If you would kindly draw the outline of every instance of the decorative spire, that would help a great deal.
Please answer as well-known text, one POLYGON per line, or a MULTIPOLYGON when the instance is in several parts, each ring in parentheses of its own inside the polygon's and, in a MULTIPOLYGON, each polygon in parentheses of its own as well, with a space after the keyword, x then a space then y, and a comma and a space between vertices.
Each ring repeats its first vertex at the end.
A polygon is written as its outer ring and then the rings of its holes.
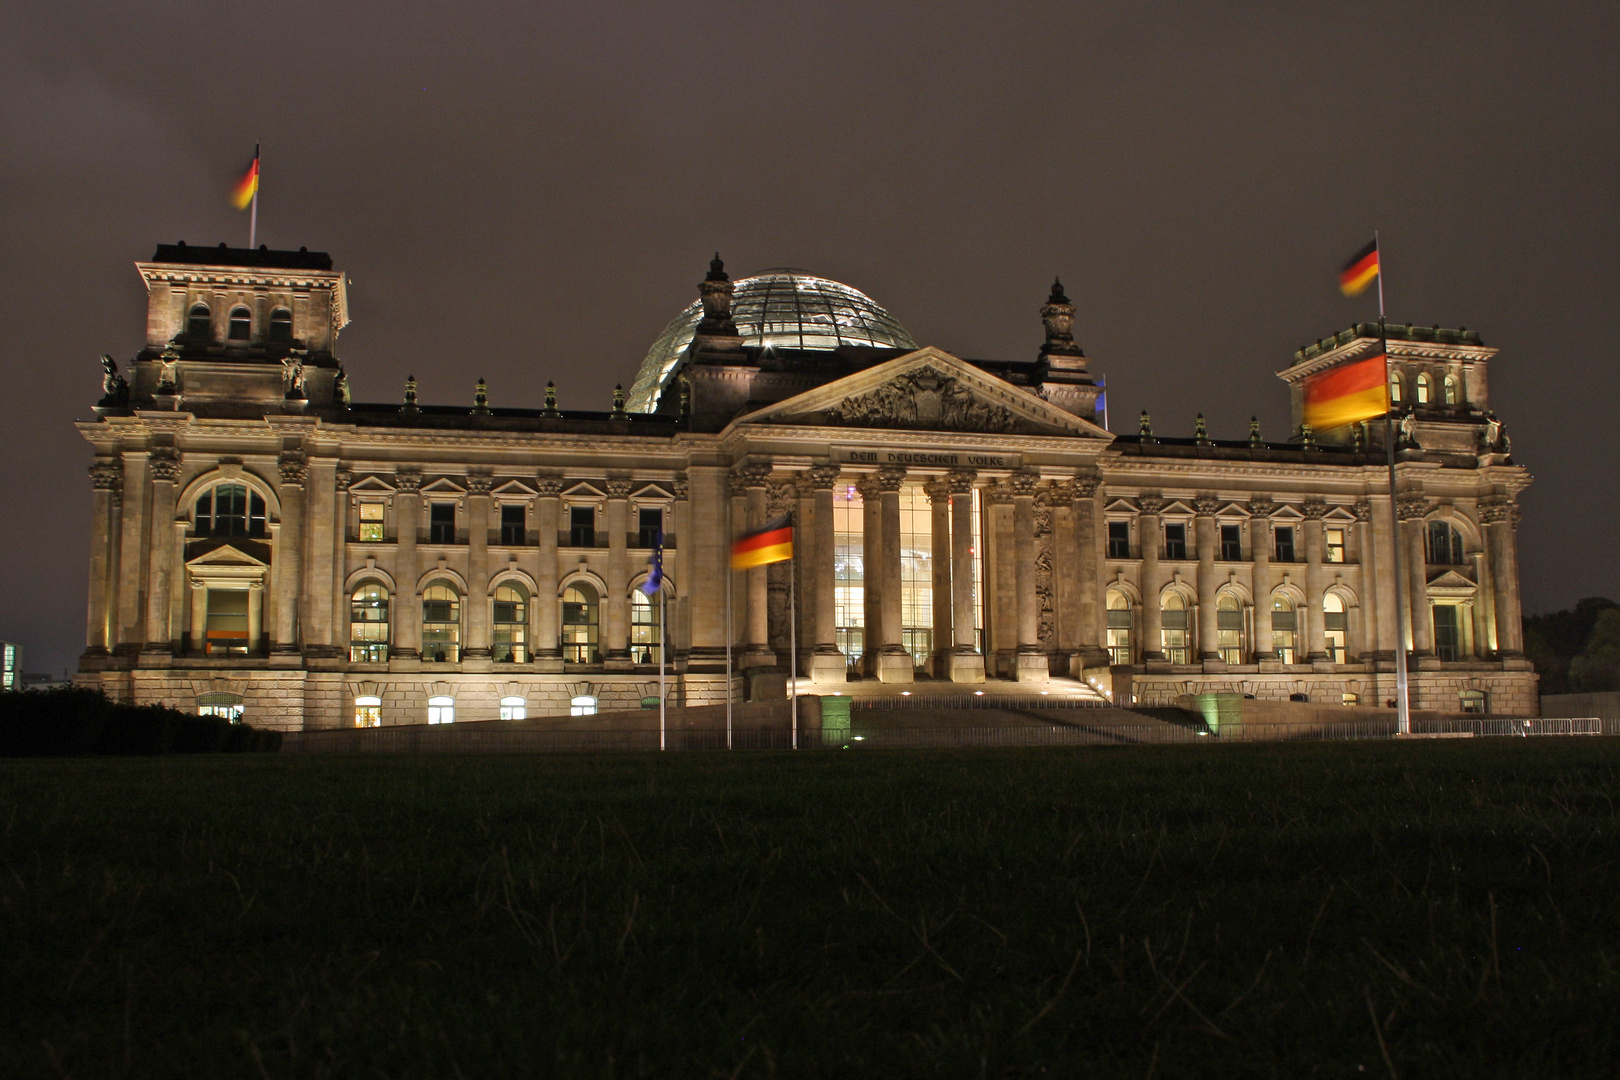
POLYGON ((1196 414, 1195 423, 1195 444, 1202 446, 1207 446, 1212 445, 1211 441, 1208 435, 1206 422, 1203 414, 1200 412, 1196 414))
POLYGON ((1315 449, 1314 431, 1312 427, 1309 423, 1302 423, 1300 427, 1300 436, 1301 448, 1308 451, 1315 449))
POLYGON ((738 332, 731 316, 731 305, 734 292, 734 285, 724 269, 724 265, 717 251, 705 280, 698 285, 704 315, 695 333, 700 337, 738 337, 738 332))
POLYGON ((1257 416, 1251 416, 1249 427, 1249 445, 1252 447, 1259 447, 1262 443, 1260 425, 1257 416))
POLYGON ((475 387, 475 403, 472 413, 476 415, 487 415, 490 411, 488 407, 488 389, 486 380, 481 377, 477 380, 475 387))
POLYGON ((1049 297, 1040 310, 1046 333, 1046 340, 1040 352, 1042 359, 1052 356, 1080 357, 1084 355, 1074 339, 1072 331, 1075 311, 1073 305, 1065 294, 1060 279, 1054 279, 1049 297))
POLYGON ((616 417, 622 417, 626 416, 625 403, 625 393, 621 384, 616 384, 613 394, 613 415, 616 417))
POLYGON ((404 401, 400 411, 411 415, 420 411, 417 402, 417 395, 418 385, 414 375, 408 375, 405 386, 404 401))
POLYGON ((557 391, 553 382, 548 380, 545 390, 545 403, 543 415, 553 417, 560 415, 557 406, 557 391))
POLYGON ((1144 409, 1140 414, 1139 441, 1142 443, 1151 443, 1156 442, 1151 425, 1150 417, 1148 411, 1144 409))

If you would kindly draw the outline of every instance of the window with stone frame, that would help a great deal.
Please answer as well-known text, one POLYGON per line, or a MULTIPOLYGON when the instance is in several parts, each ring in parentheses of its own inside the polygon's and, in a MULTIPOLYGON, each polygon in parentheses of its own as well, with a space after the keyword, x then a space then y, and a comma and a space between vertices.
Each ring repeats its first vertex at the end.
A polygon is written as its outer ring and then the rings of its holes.
POLYGON ((353 720, 353 726, 359 728, 381 727, 381 700, 379 696, 369 695, 354 698, 353 720))
POLYGON ((1429 404, 1431 400, 1431 379, 1427 373, 1420 373, 1416 376, 1414 395, 1416 404, 1423 405, 1429 404))
POLYGON ((460 596, 451 585, 440 582, 429 585, 423 594, 421 659, 427 662, 459 662, 460 634, 460 596))
POLYGON ((651 549, 657 546, 663 533, 663 509, 659 507, 643 507, 638 508, 637 530, 635 546, 644 549, 651 549))
POLYGON ((523 590, 511 584, 502 584, 496 588, 493 599, 493 620, 492 659, 497 662, 526 663, 530 657, 527 649, 528 597, 523 590))
POLYGON ((659 623, 659 612, 656 598, 648 596, 638 588, 631 591, 631 623, 630 648, 632 663, 652 666, 660 663, 661 641, 661 629, 659 623))
POLYGON ((1174 522, 1164 524, 1164 558, 1168 561, 1186 560, 1187 556, 1187 527, 1185 523, 1174 522))
POLYGON ((1130 525, 1128 521, 1118 520, 1108 522, 1108 559, 1127 559, 1131 558, 1130 539, 1130 525))
POLYGON ((242 536, 261 539, 267 532, 267 516, 265 499, 255 490, 240 482, 225 482, 213 486, 199 495, 194 505, 194 535, 201 537, 223 537, 242 536))
POLYGON ((277 307, 271 313, 269 320, 269 329, 268 340, 271 345, 290 345, 293 340, 293 334, 292 327, 293 323, 291 311, 284 307, 277 307))
POLYGON ((594 507, 576 505, 569 508, 569 524, 568 547, 596 547, 596 515, 594 507))
POLYGON ((1465 714, 1487 714, 1489 710, 1487 694, 1483 691, 1475 689, 1459 690, 1459 711, 1465 714))
POLYGON ((1447 374, 1442 381, 1442 403, 1446 405, 1455 405, 1459 403, 1458 382, 1454 375, 1447 374))
POLYGON ((1330 660, 1336 664, 1348 663, 1347 650, 1348 615, 1341 597, 1334 593, 1328 593, 1323 598, 1323 625, 1326 651, 1330 660))
POLYGON ((508 696, 501 699, 498 717, 502 720, 521 720, 526 719, 526 699, 521 696, 508 696))
POLYGON ((389 607, 390 599, 387 589, 379 583, 369 582, 359 586, 351 596, 350 611, 350 662, 385 662, 388 658, 390 631, 389 607))
POLYGON ((431 502, 429 506, 429 544, 454 544, 456 540, 456 504, 452 502, 431 502))
POLYGON ((358 538, 360 542, 372 543, 383 542, 385 538, 385 508, 383 502, 371 500, 358 503, 358 538))
POLYGON ((1221 594, 1217 601, 1217 649, 1225 663, 1238 664, 1243 662, 1243 645, 1244 615, 1240 598, 1231 592, 1221 594))
POLYGON ((600 663, 599 641, 600 637, 600 599, 595 589, 587 582, 577 581, 565 590, 562 599, 562 624, 561 641, 565 663, 592 664, 600 663))
POLYGON ((1277 526, 1274 530, 1274 560, 1283 563, 1292 563, 1296 561, 1295 530, 1293 526, 1277 526))
POLYGON ((187 337, 196 343, 206 343, 211 339, 212 333, 211 311, 206 303, 195 303, 189 310, 187 320, 187 337))
POLYGON ((1278 596, 1273 599, 1272 608, 1272 647, 1278 659, 1287 664, 1293 664, 1295 660, 1297 622, 1297 613, 1292 602, 1284 596, 1278 596))
POLYGON ((1346 559, 1346 531, 1341 527, 1329 527, 1324 530, 1324 561, 1328 563, 1344 563, 1346 559))
POLYGON ((230 311, 228 329, 228 341, 246 342, 250 339, 252 319, 251 312, 246 306, 237 306, 230 311))
POLYGON ((1107 636, 1106 647, 1110 654, 1110 662, 1114 665, 1128 665, 1132 663, 1132 611, 1129 596, 1118 590, 1109 590, 1106 595, 1107 615, 1107 636))
POLYGON ((1168 662, 1174 664, 1185 664, 1189 662, 1190 642, 1190 626, 1189 613, 1186 601, 1179 593, 1172 591, 1164 595, 1161 607, 1161 632, 1162 642, 1161 651, 1168 662))
POLYGON ((1435 520, 1428 523, 1426 531, 1426 560, 1431 565, 1463 565, 1465 561, 1464 547, 1461 533, 1447 521, 1435 520))
POLYGON ((503 503, 500 507, 500 544, 506 546, 520 546, 526 544, 527 507, 521 503, 503 503))
POLYGON ((1242 561, 1242 530, 1240 525, 1234 524, 1221 524, 1220 529, 1220 559, 1224 561, 1242 561))
POLYGON ((1457 604, 1436 603, 1431 605, 1435 656, 1442 661, 1454 661, 1462 659, 1465 653, 1465 647, 1461 609, 1457 604))
POLYGON ((427 723, 432 724, 448 724, 455 722, 455 703, 453 698, 446 696, 435 696, 428 699, 428 710, 427 723))

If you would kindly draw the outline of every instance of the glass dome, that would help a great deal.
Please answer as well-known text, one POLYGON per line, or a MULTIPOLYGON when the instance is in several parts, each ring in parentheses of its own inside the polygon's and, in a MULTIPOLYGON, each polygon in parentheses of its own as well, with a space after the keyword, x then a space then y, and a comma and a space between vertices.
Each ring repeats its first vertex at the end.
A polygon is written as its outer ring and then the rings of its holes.
MULTIPOLYGON (((894 317, 865 294, 845 284, 790 269, 774 269, 735 282, 731 314, 746 347, 833 351, 843 345, 913 350, 918 345, 894 317)), ((668 324, 642 362, 625 404, 630 411, 651 412, 690 343, 702 316, 701 302, 694 302, 668 324)))

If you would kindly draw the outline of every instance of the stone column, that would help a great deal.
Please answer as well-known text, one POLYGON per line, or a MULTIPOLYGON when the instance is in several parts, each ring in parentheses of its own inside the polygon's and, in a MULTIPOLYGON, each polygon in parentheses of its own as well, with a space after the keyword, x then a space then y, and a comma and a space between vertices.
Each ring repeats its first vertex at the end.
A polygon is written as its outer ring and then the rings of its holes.
MULTIPOLYGON (((775 666, 777 659, 769 644, 769 582, 767 567, 759 566, 746 570, 743 578, 746 601, 743 661, 743 668, 775 666)), ((746 521, 745 527, 737 530, 738 535, 758 530, 767 523, 769 508, 768 478, 773 466, 764 462, 746 462, 733 469, 734 482, 744 490, 746 521)))
POLYGON ((278 465, 280 480, 281 524, 275 556, 276 582, 276 629, 272 651, 277 654, 296 655, 299 651, 303 589, 304 502, 308 471, 307 459, 302 451, 286 451, 279 456, 278 465))
POLYGON ((333 606, 326 586, 333 581, 333 540, 337 462, 329 457, 310 462, 308 490, 309 546, 309 564, 307 572, 307 620, 303 628, 303 640, 310 654, 320 656, 338 656, 334 635, 333 606))
POLYGON ((977 649, 974 604, 973 571, 973 486, 975 474, 970 470, 956 470, 949 475, 951 498, 951 592, 953 641, 950 663, 950 677, 953 682, 982 683, 985 679, 984 657, 977 649))
POLYGON ((1104 647, 1104 607, 1101 583, 1101 566, 1098 492, 1101 480, 1095 473, 1079 472, 1068 487, 1075 542, 1074 572, 1076 579, 1075 593, 1078 611, 1078 651, 1071 674, 1080 676, 1086 667, 1107 666, 1110 659, 1104 647))
POLYGON ((1220 505, 1219 497, 1205 492, 1194 499, 1195 516, 1196 586, 1198 597, 1197 630, 1197 654, 1203 662, 1219 662, 1223 658, 1218 648, 1217 583, 1215 571, 1218 531, 1216 515, 1220 505))
POLYGON ((247 629, 248 639, 247 644, 249 657, 257 657, 261 654, 263 635, 263 610, 264 582, 252 582, 248 590, 248 624, 247 629))
POLYGON ((1041 649, 1039 638, 1040 599, 1036 582, 1035 491, 1039 479, 1037 473, 1021 471, 1009 478, 1013 494, 1013 540, 1015 556, 1014 572, 1017 642, 1015 677, 1019 682, 1044 681, 1049 678, 1049 661, 1041 649))
POLYGON ((1273 643, 1271 591, 1273 587, 1270 568, 1273 539, 1270 518, 1277 508, 1275 502, 1268 497, 1257 497, 1250 500, 1249 540, 1251 557, 1251 589, 1254 603, 1252 653, 1257 663, 1277 658, 1273 643))
POLYGON ((153 655, 172 655, 171 598, 173 571, 173 524, 175 516, 176 484, 180 470, 179 454, 173 449, 159 449, 152 452, 149 463, 152 478, 150 551, 145 642, 142 652, 153 655))
POLYGON ((468 595, 465 599, 466 608, 467 640, 462 656, 464 660, 488 660, 491 654, 491 616, 489 592, 490 567, 489 560, 489 540, 492 476, 485 474, 471 474, 467 476, 468 538, 468 595))
POLYGON ((899 494, 906 473, 903 468, 889 466, 879 470, 877 476, 881 505, 881 543, 878 571, 881 581, 879 612, 881 623, 877 676, 883 682, 912 682, 914 675, 914 661, 903 645, 902 620, 902 585, 900 505, 899 494))
POLYGON ((1402 526, 1402 541, 1407 545, 1408 608, 1410 615, 1410 629, 1413 655, 1420 657, 1433 656, 1432 615, 1427 594, 1427 571, 1425 533, 1428 504, 1424 496, 1407 494, 1398 498, 1397 507, 1402 526))
POLYGON ((877 677, 877 655, 880 648, 882 576, 879 569, 880 563, 882 527, 881 487, 876 475, 865 475, 856 483, 857 489, 862 497, 862 536, 863 640, 860 670, 868 677, 877 677))
POLYGON ((670 509, 669 531, 673 536, 666 536, 665 551, 665 571, 673 570, 673 584, 667 587, 666 629, 672 662, 684 660, 689 653, 691 642, 690 612, 692 552, 690 534, 692 517, 688 480, 678 475, 672 481, 673 500, 670 509))
POLYGON ((1509 498, 1504 498, 1480 503, 1480 514, 1486 528, 1494 592, 1497 650, 1500 655, 1514 657, 1521 655, 1523 650, 1522 617, 1518 583, 1515 530, 1519 514, 1518 506, 1509 498))
POLYGON ((1359 589, 1361 610, 1358 658, 1371 658, 1379 650, 1379 565, 1372 524, 1372 503, 1362 499, 1352 508, 1356 518, 1356 547, 1359 566, 1359 589))
MULTIPOLYGON (((353 472, 347 469, 337 469, 334 473, 328 512, 332 523, 328 538, 327 560, 329 565, 330 601, 326 606, 331 620, 332 654, 338 657, 348 657, 350 641, 350 621, 349 598, 346 594, 349 490, 353 482, 353 472)), ((397 619, 398 598, 390 597, 390 620, 397 619)), ((390 621, 391 636, 396 624, 390 621)))
POLYGON ((685 557, 687 580, 680 585, 684 595, 690 597, 689 628, 689 663, 703 665, 711 671, 723 671, 728 647, 726 602, 728 594, 729 552, 733 531, 726 509, 731 499, 727 470, 723 466, 693 464, 687 467, 690 506, 703 508, 703 513, 690 513, 687 534, 678 536, 678 544, 689 549, 685 557))
POLYGON ((1163 662, 1165 658, 1163 651, 1162 618, 1159 595, 1162 584, 1160 577, 1160 554, 1163 536, 1160 516, 1165 503, 1164 497, 1150 492, 1139 497, 1138 535, 1140 543, 1143 641, 1141 655, 1144 662, 1163 662))
POLYGON ((809 674, 814 682, 842 683, 846 680, 847 660, 838 648, 836 636, 835 575, 836 547, 834 513, 834 492, 840 468, 835 464, 814 465, 800 475, 800 490, 810 492, 811 517, 800 526, 811 538, 810 572, 804 580, 813 581, 812 636, 809 674))
POLYGON ((417 591, 417 582, 420 576, 417 549, 422 501, 420 494, 422 479, 419 469, 401 469, 395 474, 396 548, 394 572, 398 595, 392 598, 393 642, 390 648, 390 656, 402 660, 413 660, 419 656, 421 633, 420 625, 421 599, 417 591))
POLYGON ((628 548, 629 497, 633 484, 630 477, 610 477, 606 479, 607 497, 604 516, 608 539, 609 554, 605 579, 608 596, 604 598, 603 640, 605 662, 628 664, 630 659, 629 646, 629 586, 630 570, 628 548))
POLYGON ((1318 498, 1307 498, 1302 505, 1302 512, 1305 518, 1304 541, 1306 560, 1306 624, 1303 628, 1308 661, 1315 663, 1327 661, 1324 608, 1325 578, 1323 566, 1324 542, 1324 517, 1327 511, 1326 503, 1318 498))
POLYGON ((118 461, 98 459, 89 469, 92 481, 93 497, 90 545, 86 641, 86 654, 90 656, 104 656, 111 646, 109 619, 109 591, 111 587, 111 567, 114 561, 115 541, 113 530, 116 506, 122 483, 122 470, 118 461))
POLYGON ((208 600, 208 590, 205 583, 192 578, 189 582, 190 590, 190 629, 188 650, 192 655, 201 656, 206 654, 206 631, 208 600))
POLYGON ((145 612, 141 601, 148 583, 142 579, 147 565, 146 548, 149 541, 150 527, 147 517, 150 485, 147 481, 148 455, 145 451, 125 451, 122 456, 123 471, 122 500, 117 560, 120 572, 115 621, 117 644, 127 645, 129 650, 138 651, 143 640, 145 612))
POLYGON ((950 510, 951 489, 948 480, 938 479, 926 484, 925 491, 930 503, 931 548, 932 643, 931 672, 938 679, 949 675, 949 658, 953 646, 952 625, 951 561, 950 556, 951 531, 950 510))
POLYGON ((999 677, 1015 678, 1017 649, 1016 552, 1012 487, 1007 482, 997 482, 984 489, 984 497, 988 507, 990 556, 987 560, 987 602, 989 606, 989 648, 993 653, 993 661, 987 659, 987 666, 999 677))
POLYGON ((562 655, 560 647, 560 619, 558 541, 562 479, 556 476, 540 475, 537 479, 536 519, 538 556, 534 605, 534 652, 537 670, 555 673, 562 672, 562 655))

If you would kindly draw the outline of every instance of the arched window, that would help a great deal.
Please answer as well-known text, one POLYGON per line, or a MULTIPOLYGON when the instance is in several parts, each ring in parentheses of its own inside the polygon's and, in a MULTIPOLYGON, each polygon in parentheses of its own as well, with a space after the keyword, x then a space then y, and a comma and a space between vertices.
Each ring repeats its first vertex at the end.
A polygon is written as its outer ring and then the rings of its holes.
POLYGON ((1221 595, 1217 602, 1217 647, 1224 661, 1229 664, 1238 664, 1242 662, 1243 642, 1243 615, 1241 601, 1236 595, 1229 592, 1221 595))
POLYGON ((527 642, 528 600, 525 592, 511 585, 501 585, 495 590, 493 609, 493 631, 492 656, 495 661, 521 663, 528 661, 527 642))
POLYGON ((583 664, 599 663, 599 597, 592 586, 584 582, 577 582, 567 588, 563 594, 562 643, 565 662, 583 664))
POLYGON ((1442 403, 1446 405, 1455 405, 1459 403, 1458 383, 1455 377, 1449 374, 1443 377, 1442 386, 1442 403))
POLYGON ((1323 598, 1323 610, 1325 641, 1325 648, 1329 658, 1333 663, 1340 664, 1347 662, 1347 640, 1348 616, 1341 597, 1333 593, 1328 593, 1323 598))
POLYGON ((225 692, 212 692, 198 695, 198 714, 205 716, 217 716, 227 719, 233 723, 241 723, 245 708, 241 695, 225 692))
POLYGON ((657 608, 653 600, 637 588, 631 595, 631 632, 630 647, 632 662, 639 664, 658 664, 660 660, 660 629, 657 608))
POLYGON ((360 728, 379 727, 381 699, 377 696, 357 696, 354 701, 354 726, 360 728))
POLYGON ((522 720, 526 718, 526 698, 519 696, 510 696, 501 698, 500 707, 500 720, 522 720))
POLYGON ((1391 404, 1400 404, 1403 400, 1403 382, 1399 373, 1392 370, 1389 376, 1389 396, 1391 404))
POLYGON ((1189 646, 1189 622, 1186 601, 1178 592, 1165 593, 1161 603, 1162 651, 1167 661, 1173 664, 1184 664, 1188 662, 1189 646))
POLYGON ((444 724, 453 723, 455 719, 454 699, 447 696, 437 696, 428 698, 428 724, 444 724))
POLYGON ((187 336, 195 342, 205 342, 209 340, 212 332, 211 313, 207 303, 195 303, 189 310, 187 320, 187 336))
POLYGON ((1110 663, 1116 665, 1129 665, 1132 661, 1132 615, 1130 599, 1126 594, 1118 590, 1109 590, 1106 595, 1107 615, 1107 648, 1111 656, 1110 663))
POLYGON ((1450 523, 1440 520, 1429 522, 1426 535, 1427 562, 1432 565, 1462 565, 1465 560, 1461 534, 1450 523))
POLYGON ((1430 403, 1431 398, 1431 384, 1430 377, 1425 373, 1419 373, 1416 379, 1414 396, 1416 403, 1421 405, 1430 403))
POLYGON ((388 660, 389 624, 389 594, 383 586, 374 582, 361 585, 351 596, 351 637, 350 662, 382 662, 388 660))
POLYGON ((443 583, 434 583, 423 592, 423 610, 421 658, 429 662, 459 662, 459 596, 453 588, 443 583))
POLYGON ((246 341, 250 339, 251 333, 251 312, 246 306, 237 306, 231 310, 229 318, 228 339, 234 341, 246 341))
POLYGON ((266 507, 264 497, 243 484, 227 482, 216 485, 199 496, 195 504, 194 535, 218 537, 231 536, 262 537, 266 535, 266 507))
POLYGON ((1292 603, 1287 597, 1279 595, 1273 598, 1272 611, 1273 648, 1278 658, 1285 664, 1295 663, 1295 647, 1297 623, 1297 614, 1292 603))
POLYGON ((292 314, 287 308, 277 307, 270 314, 268 339, 270 344, 289 344, 293 341, 292 328, 292 314))
POLYGON ((596 715, 597 711, 597 698, 589 695, 572 696, 570 707, 570 716, 596 715))

